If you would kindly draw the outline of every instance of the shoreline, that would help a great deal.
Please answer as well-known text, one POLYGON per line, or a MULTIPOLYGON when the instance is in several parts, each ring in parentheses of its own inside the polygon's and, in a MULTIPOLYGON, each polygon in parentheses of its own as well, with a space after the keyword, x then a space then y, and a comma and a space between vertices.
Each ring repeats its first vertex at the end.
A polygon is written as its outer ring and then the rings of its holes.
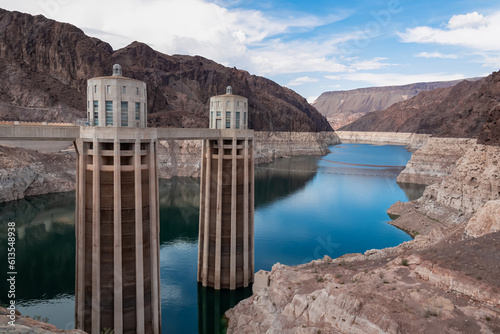
POLYGON ((406 134, 388 134, 358 133, 347 134, 340 132, 339 138, 375 143, 395 141, 399 144, 426 143, 416 151, 407 165, 408 171, 401 178, 426 179, 427 187, 422 198, 405 203, 397 202, 387 211, 400 217, 390 223, 414 235, 414 239, 392 248, 369 250, 362 254, 347 254, 335 259, 327 257, 302 265, 290 267, 276 263, 270 272, 260 271, 256 275, 252 296, 228 311, 229 324, 228 333, 273 331, 283 333, 296 333, 300 327, 303 333, 374 333, 469 332, 488 333, 500 331, 500 271, 495 254, 500 254, 500 167, 500 147, 476 144, 476 140, 451 138, 420 138, 406 134), (441 160, 435 158, 446 152, 441 160))

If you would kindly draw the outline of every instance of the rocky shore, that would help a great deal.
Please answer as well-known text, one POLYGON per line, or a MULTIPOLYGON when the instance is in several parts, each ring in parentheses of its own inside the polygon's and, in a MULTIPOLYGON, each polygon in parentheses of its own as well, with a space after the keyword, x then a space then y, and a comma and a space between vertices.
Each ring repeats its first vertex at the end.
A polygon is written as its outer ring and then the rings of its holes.
MULTIPOLYGON (((430 184, 421 199, 408 203, 395 203, 388 212, 400 217, 391 223, 414 235, 415 239, 392 248, 367 251, 363 254, 348 254, 336 259, 325 258, 294 267, 276 264, 270 272, 257 272, 253 296, 243 301, 225 314, 229 319, 228 333, 455 333, 500 333, 500 236, 500 147, 475 144, 476 140, 429 138, 426 145, 416 152, 408 164, 406 172, 400 178, 407 181, 430 184)), ((345 138, 341 131, 338 136, 345 138)))
POLYGON ((0 307, 0 333, 19 334, 47 334, 51 333, 70 334, 86 334, 86 332, 77 329, 67 330, 59 329, 55 326, 39 320, 33 319, 29 317, 23 317, 18 311, 12 312, 5 308, 0 307), (15 326, 9 325, 9 322, 13 323, 15 326))
MULTIPOLYGON (((37 150, 0 145, 0 202, 15 200, 28 196, 75 190, 75 151, 68 150, 56 153, 44 153, 37 150)), ((324 155, 329 152, 328 147, 341 142, 335 132, 277 132, 255 131, 255 158, 256 164, 269 162, 278 157, 301 155, 324 155)), ((161 142, 158 146, 158 166, 160 178, 169 178, 177 176, 199 177, 201 162, 201 141, 189 140, 170 140, 161 142)))

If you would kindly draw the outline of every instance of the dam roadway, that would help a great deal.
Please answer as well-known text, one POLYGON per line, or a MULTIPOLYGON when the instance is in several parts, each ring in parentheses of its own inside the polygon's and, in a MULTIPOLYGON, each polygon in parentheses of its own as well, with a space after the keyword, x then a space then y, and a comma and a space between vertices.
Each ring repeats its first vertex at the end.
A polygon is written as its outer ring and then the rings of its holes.
MULTIPOLYGON (((2 122, 0 125, 0 140, 13 140, 58 141, 74 141, 79 138, 89 127, 66 124, 60 124, 24 123, 16 124, 13 122, 2 122)), ((213 139, 233 137, 248 137, 253 130, 216 129, 201 128, 149 128, 150 131, 156 131, 158 140, 194 140, 213 139)), ((120 132, 132 131, 133 128, 120 128, 120 132)), ((109 127, 109 132, 117 130, 109 127)))

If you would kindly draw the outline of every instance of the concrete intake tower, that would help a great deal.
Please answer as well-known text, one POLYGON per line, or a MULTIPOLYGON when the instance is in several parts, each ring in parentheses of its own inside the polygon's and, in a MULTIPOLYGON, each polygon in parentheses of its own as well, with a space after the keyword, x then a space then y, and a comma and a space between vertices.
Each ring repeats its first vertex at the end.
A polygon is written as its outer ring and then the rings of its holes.
POLYGON ((146 83, 123 77, 120 65, 113 65, 113 76, 88 79, 87 106, 87 126, 81 128, 80 137, 74 142, 77 153, 76 272, 75 311, 76 327, 90 333, 100 333, 108 328, 116 333, 160 333, 159 250, 159 223, 157 163, 157 129, 146 129, 146 83))
POLYGON ((210 98, 210 129, 223 129, 218 139, 208 139, 203 141, 200 192, 199 254, 198 261, 198 281, 204 286, 219 289, 234 289, 247 286, 253 282, 254 272, 254 152, 253 131, 248 130, 248 103, 247 98, 232 94, 232 89, 229 85, 225 94, 210 98))

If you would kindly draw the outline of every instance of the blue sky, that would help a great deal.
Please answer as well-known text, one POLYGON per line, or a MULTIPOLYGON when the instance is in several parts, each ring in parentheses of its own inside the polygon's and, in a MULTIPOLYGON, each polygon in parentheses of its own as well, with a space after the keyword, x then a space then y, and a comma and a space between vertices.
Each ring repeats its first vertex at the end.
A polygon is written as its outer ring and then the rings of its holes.
POLYGON ((252 74, 264 76, 292 89, 311 101, 325 91, 342 90, 374 86, 397 85, 416 82, 450 80, 487 75, 500 69, 500 1, 363 0, 353 1, 318 0, 314 1, 257 0, 107 0, 0 0, 0 7, 35 14, 41 14, 59 21, 71 23, 81 28, 89 35, 97 37, 109 43, 117 50, 135 40, 141 41, 166 54, 200 55, 225 65, 246 70, 252 74))

